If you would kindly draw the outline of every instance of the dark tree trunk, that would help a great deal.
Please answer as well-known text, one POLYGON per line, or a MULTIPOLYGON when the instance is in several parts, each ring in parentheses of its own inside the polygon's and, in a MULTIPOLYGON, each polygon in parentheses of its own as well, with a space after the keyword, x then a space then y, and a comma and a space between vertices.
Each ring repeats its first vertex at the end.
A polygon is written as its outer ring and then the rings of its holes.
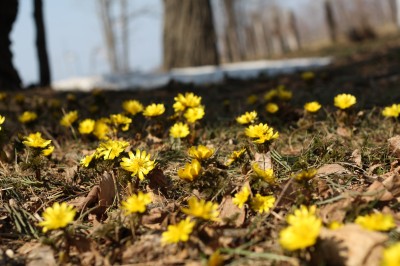
POLYGON ((164 68, 168 69, 180 67, 198 66, 205 65, 219 65, 219 58, 217 50, 217 42, 210 0, 164 0, 164 27, 163 44, 164 68))
POLYGON ((39 66, 40 80, 39 82, 40 86, 49 86, 51 82, 51 78, 49 64, 47 49, 46 45, 45 30, 44 22, 43 17, 43 9, 42 0, 34 0, 34 19, 36 27, 37 32, 36 33, 36 43, 39 66))
POLYGON ((227 22, 225 29, 225 46, 227 57, 229 62, 235 62, 243 60, 243 54, 240 48, 240 44, 238 30, 237 15, 235 11, 235 0, 224 0, 224 4, 227 22))
POLYGON ((326 21, 329 33, 330 38, 333 43, 337 42, 337 26, 333 11, 332 4, 329 0, 326 0, 324 4, 325 13, 326 21))

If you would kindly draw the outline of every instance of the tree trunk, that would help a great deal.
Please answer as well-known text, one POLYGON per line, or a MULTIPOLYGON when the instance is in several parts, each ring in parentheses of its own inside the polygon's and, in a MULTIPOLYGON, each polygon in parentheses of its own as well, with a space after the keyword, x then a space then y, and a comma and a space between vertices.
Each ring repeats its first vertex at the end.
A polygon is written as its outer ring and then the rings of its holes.
POLYGON ((324 3, 325 15, 327 25, 329 33, 330 38, 333 43, 336 43, 338 34, 337 31, 337 26, 335 18, 333 11, 332 4, 330 0, 326 0, 324 3))
POLYGON ((40 80, 39 82, 40 86, 49 86, 51 82, 51 78, 49 64, 47 49, 46 45, 45 30, 44 22, 43 17, 43 9, 42 0, 34 0, 34 19, 37 32, 36 33, 36 44, 39 66, 40 80))
POLYGON ((121 8, 121 25, 122 45, 122 53, 121 57, 122 69, 123 73, 128 73, 129 71, 129 19, 128 10, 129 12, 128 5, 128 0, 120 0, 121 8))
POLYGON ((298 25, 298 22, 295 13, 292 11, 290 11, 289 16, 289 21, 291 32, 294 36, 296 45, 296 49, 300 50, 302 47, 300 33, 298 25))
POLYGON ((164 68, 167 69, 183 67, 207 65, 219 65, 219 58, 217 48, 217 42, 210 0, 164 0, 164 21, 163 44, 164 68))
POLYGON ((235 62, 243 60, 243 55, 240 49, 240 45, 238 31, 238 25, 236 17, 235 6, 235 0, 224 0, 224 4, 227 22, 225 29, 225 44, 227 56, 229 62, 235 62))

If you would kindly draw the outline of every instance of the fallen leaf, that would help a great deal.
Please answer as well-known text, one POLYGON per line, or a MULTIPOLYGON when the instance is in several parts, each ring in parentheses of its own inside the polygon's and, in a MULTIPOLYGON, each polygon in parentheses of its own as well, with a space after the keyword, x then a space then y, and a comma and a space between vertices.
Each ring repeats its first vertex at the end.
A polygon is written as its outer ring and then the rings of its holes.
POLYGON ((338 174, 336 175, 345 174, 349 174, 350 172, 342 166, 339 164, 326 164, 322 166, 317 170, 317 175, 320 176, 327 176, 333 174, 338 174))
POLYGON ((349 128, 345 127, 338 127, 336 131, 337 134, 342 137, 347 138, 351 138, 352 134, 351 130, 349 128))
POLYGON ((381 257, 385 242, 388 238, 388 236, 382 233, 366 230, 355 224, 346 224, 346 225, 336 230, 322 229, 319 238, 321 239, 315 247, 315 251, 313 254, 312 265, 321 265, 325 264, 338 266, 341 265, 351 266, 355 265, 360 266, 371 266, 380 265, 381 257))
POLYGON ((367 201, 368 202, 375 200, 384 201, 389 201, 393 199, 394 198, 392 194, 393 193, 390 193, 382 182, 376 180, 369 186, 366 192, 367 192, 368 196, 363 196, 363 200, 367 201))
POLYGON ((218 223, 222 226, 230 224, 236 227, 238 227, 242 226, 245 220, 245 215, 246 215, 244 207, 242 208, 237 207, 233 202, 231 196, 225 196, 220 205, 221 207, 219 218, 222 220, 218 223))
POLYGON ((34 249, 29 252, 27 256, 26 262, 25 262, 27 266, 50 266, 57 265, 54 255, 53 249, 49 246, 39 245, 34 249))
POLYGON ((157 192, 160 191, 163 195, 167 196, 168 191, 171 187, 171 183, 169 179, 166 177, 161 169, 157 167, 158 168, 153 169, 147 176, 147 178, 149 181, 149 186, 152 190, 157 192))
POLYGON ((350 159, 353 162, 359 167, 362 167, 362 157, 361 153, 359 149, 355 149, 352 153, 350 159))
POLYGON ((109 207, 113 203, 116 193, 116 192, 113 175, 107 172, 104 172, 101 179, 99 183, 98 204, 101 206, 109 207))
POLYGON ((257 163, 262 170, 271 169, 273 169, 273 167, 271 153, 269 152, 265 153, 255 153, 254 158, 254 162, 257 163))
POLYGON ((389 139, 388 140, 389 144, 389 148, 390 152, 392 152, 399 160, 400 158, 400 135, 397 135, 389 139))
POLYGON ((338 222, 342 223, 346 215, 346 213, 354 200, 351 198, 346 198, 333 203, 322 206, 319 210, 319 215, 322 219, 322 220, 325 224, 329 224, 333 222, 338 222))

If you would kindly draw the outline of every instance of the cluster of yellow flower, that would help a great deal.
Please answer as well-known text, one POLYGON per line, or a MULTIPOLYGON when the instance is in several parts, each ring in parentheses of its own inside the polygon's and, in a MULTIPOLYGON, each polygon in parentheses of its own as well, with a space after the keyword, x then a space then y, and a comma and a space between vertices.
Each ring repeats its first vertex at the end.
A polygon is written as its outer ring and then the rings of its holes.
POLYGON ((40 151, 42 155, 47 156, 51 155, 53 152, 55 147, 51 145, 51 140, 49 140, 43 139, 40 132, 35 132, 37 133, 32 133, 27 136, 24 137, 25 140, 23 142, 24 145, 40 151))
POLYGON ((184 167, 184 168, 179 169, 177 173, 180 178, 187 181, 194 181, 199 175, 201 171, 201 162, 204 162, 211 158, 211 157, 214 153, 214 149, 212 149, 202 145, 198 145, 197 147, 193 146, 188 150, 188 154, 192 159, 191 163, 186 163, 184 167))
POLYGON ((386 117, 392 117, 397 118, 400 114, 400 104, 393 104, 393 105, 385 107, 382 111, 382 115, 386 117))

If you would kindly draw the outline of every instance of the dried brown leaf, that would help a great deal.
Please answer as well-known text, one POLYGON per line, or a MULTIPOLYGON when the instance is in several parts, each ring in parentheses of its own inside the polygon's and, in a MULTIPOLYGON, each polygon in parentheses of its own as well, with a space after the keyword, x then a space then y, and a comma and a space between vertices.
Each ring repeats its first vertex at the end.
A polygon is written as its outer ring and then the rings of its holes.
POLYGON ((388 138, 389 145, 389 149, 399 160, 400 158, 400 135, 397 135, 393 137, 389 139, 388 138))
POLYGON ((352 162, 354 162, 358 167, 362 167, 362 158, 361 151, 359 149, 355 149, 352 153, 350 158, 352 162))
POLYGON ((269 152, 265 153, 255 153, 254 158, 254 162, 257 163, 262 170, 271 169, 273 169, 273 167, 271 153, 269 152))
POLYGON ((245 220, 246 213, 244 207, 240 208, 233 203, 232 198, 231 196, 225 196, 220 205, 221 207, 219 218, 222 220, 218 223, 222 226, 229 224, 234 225, 232 226, 238 227, 242 226, 245 220))
POLYGON ((329 261, 329 265, 347 265, 372 266, 379 265, 381 261, 381 256, 384 246, 385 241, 388 239, 388 236, 382 233, 366 230, 355 224, 348 224, 336 230, 321 229, 320 240, 313 255, 313 265, 320 265, 329 261))
POLYGON ((320 176, 325 176, 333 174, 338 174, 336 175, 345 174, 349 174, 350 172, 342 166, 339 164, 335 164, 326 164, 320 167, 317 171, 317 175, 320 176))

